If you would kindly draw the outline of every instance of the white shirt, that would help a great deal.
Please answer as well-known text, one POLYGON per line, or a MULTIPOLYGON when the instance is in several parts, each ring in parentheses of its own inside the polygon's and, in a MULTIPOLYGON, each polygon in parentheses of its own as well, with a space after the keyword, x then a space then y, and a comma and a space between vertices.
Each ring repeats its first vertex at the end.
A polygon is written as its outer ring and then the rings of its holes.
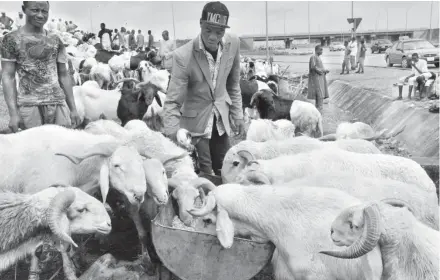
POLYGON ((168 41, 163 40, 161 41, 160 42, 160 47, 159 54, 162 59, 163 63, 163 66, 166 68, 171 68, 172 64, 172 54, 176 47, 174 41, 172 40, 166 40, 168 41))
POLYGON ((17 16, 14 22, 14 24, 17 29, 25 25, 26 21, 25 22, 25 17, 23 16, 22 18, 18 17, 17 16))
POLYGON ((357 54, 357 43, 355 40, 354 42, 350 42, 349 47, 351 50, 350 56, 356 56, 357 54))
POLYGON ((48 25, 48 29, 51 31, 56 30, 57 28, 57 23, 52 21, 52 23, 51 21, 48 25))
POLYGON ((58 22, 58 30, 61 32, 66 32, 67 28, 65 24, 66 23, 61 22, 58 22))
MULTIPOLYGON (((420 58, 416 64, 415 62, 415 66, 423 73, 428 73, 429 71, 427 66, 427 62, 425 60, 421 59, 420 58)), ((412 65, 412 74, 418 76, 422 74, 417 71, 412 65)))

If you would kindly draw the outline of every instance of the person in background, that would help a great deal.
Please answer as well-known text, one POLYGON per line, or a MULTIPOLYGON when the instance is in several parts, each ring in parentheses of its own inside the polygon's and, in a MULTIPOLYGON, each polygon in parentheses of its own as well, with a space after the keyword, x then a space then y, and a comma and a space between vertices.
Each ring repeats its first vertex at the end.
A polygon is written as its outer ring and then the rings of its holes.
POLYGON ((143 51, 144 43, 145 43, 143 34, 141 34, 141 30, 138 30, 138 34, 136 38, 138 51, 143 51))
POLYGON ((18 18, 17 16, 14 22, 15 24, 15 29, 17 29, 25 25, 26 22, 22 12, 19 12, 18 14, 18 18))
POLYGON ((176 48, 175 42, 174 41, 169 39, 169 34, 167 30, 166 30, 162 32, 162 35, 163 39, 160 43, 159 56, 160 56, 162 68, 167 70, 171 72, 172 66, 172 56, 173 52, 176 48))
POLYGON ((345 74, 349 74, 350 62, 350 53, 351 51, 348 45, 349 45, 349 43, 348 41, 344 41, 345 50, 344 51, 344 57, 342 65, 342 72, 340 73, 341 75, 344 74, 344 70, 346 70, 347 73, 345 74))
POLYGON ((58 29, 57 24, 55 21, 55 19, 51 19, 53 20, 48 24, 48 30, 52 32, 58 29))
MULTIPOLYGON (((121 27, 120 31, 116 33, 118 37, 118 40, 117 38, 120 48, 124 48, 126 44, 125 41, 125 33, 126 31, 124 27, 121 27)), ((117 29, 114 30, 117 31, 117 29)))
POLYGON ((125 46, 126 50, 129 50, 129 41, 130 31, 128 30, 127 29, 124 35, 125 41, 125 46))
POLYGON ((195 135, 200 135, 201 139, 196 145, 200 166, 201 175, 220 175, 225 154, 230 147, 229 136, 231 129, 230 117, 234 122, 240 137, 244 135, 244 126, 241 91, 239 82, 240 78, 240 55, 239 51, 240 43, 238 36, 224 32, 228 27, 229 12, 226 6, 220 2, 209 2, 204 6, 200 20, 201 33, 195 38, 173 52, 173 66, 166 100, 164 104, 164 134, 176 142, 176 134, 179 128, 184 128, 195 135))
POLYGON ((151 50, 153 48, 154 44, 154 39, 152 33, 151 35, 151 30, 148 30, 148 36, 149 34, 148 39, 148 46, 151 50))
POLYGON ((329 73, 329 70, 325 69, 323 65, 322 61, 320 57, 322 55, 323 49, 321 45, 317 45, 315 48, 315 54, 310 57, 309 64, 308 94, 307 99, 314 99, 316 108, 323 114, 323 100, 329 97, 326 76, 327 73, 329 73))
POLYGON ((133 29, 129 35, 129 47, 131 51, 132 49, 132 51, 136 49, 136 44, 137 46, 135 36, 135 30, 133 29))
POLYGON ((0 21, 1 24, 3 24, 4 28, 10 30, 12 29, 12 26, 14 22, 12 19, 7 16, 6 16, 5 12, 1 12, 0 21))
POLYGON ((71 33, 74 33, 76 29, 78 26, 71 21, 70 21, 68 25, 67 26, 67 31, 71 33))
POLYGON ((356 68, 356 57, 358 49, 357 46, 356 38, 354 37, 352 37, 352 40, 350 44, 349 45, 350 50, 351 50, 350 54, 350 58, 351 70, 355 70, 356 68))
POLYGON ((66 27, 65 22, 64 24, 61 18, 59 18, 59 21, 57 27, 58 31, 62 32, 66 32, 66 27))
POLYGON ((412 53, 412 60, 409 61, 412 68, 412 74, 406 77, 401 78, 398 84, 399 88, 399 97, 395 100, 402 100, 403 83, 409 83, 408 99, 411 99, 412 92, 414 86, 416 89, 416 94, 418 91, 419 95, 415 98, 418 100, 420 99, 420 89, 417 89, 418 85, 419 85, 419 81, 424 80, 431 78, 433 74, 428 70, 427 61, 423 59, 419 59, 418 53, 412 53))
POLYGON ((66 50, 60 38, 55 33, 49 33, 43 28, 48 19, 49 11, 49 1, 24 1, 22 9, 26 17, 26 24, 21 28, 5 35, 2 42, 1 55, 1 61, 3 70, 2 77, 5 100, 9 111, 10 120, 9 127, 14 133, 20 129, 26 129, 47 124, 54 124, 67 127, 75 127, 79 125, 80 121, 75 105, 71 81, 66 68, 67 58, 66 50), (16 75, 18 75, 18 88, 16 84, 16 75))
POLYGON ((359 48, 359 60, 358 58, 359 66, 358 71, 354 73, 364 73, 364 65, 366 53, 366 48, 364 39, 361 39, 360 45, 359 48))
POLYGON ((99 39, 100 37, 100 42, 104 50, 111 50, 111 30, 107 29, 105 23, 101 23, 100 28, 101 26, 101 29, 98 34, 99 39))

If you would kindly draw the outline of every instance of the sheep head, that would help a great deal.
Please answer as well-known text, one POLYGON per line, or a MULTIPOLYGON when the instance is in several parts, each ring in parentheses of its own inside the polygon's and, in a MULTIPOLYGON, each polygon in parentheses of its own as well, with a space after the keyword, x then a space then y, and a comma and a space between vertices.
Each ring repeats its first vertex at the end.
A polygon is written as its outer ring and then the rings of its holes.
POLYGON ((193 219, 191 215, 187 212, 193 208, 195 201, 199 196, 203 203, 205 199, 205 191, 207 192, 215 190, 216 186, 212 182, 205 178, 198 177, 186 182, 173 177, 168 180, 168 186, 173 189, 172 195, 174 199, 176 199, 179 206, 179 217, 186 226, 190 226, 193 219))
POLYGON ((145 102, 146 105, 149 106, 153 103, 154 98, 160 107, 163 107, 160 97, 158 93, 158 87, 151 83, 147 83, 141 82, 142 83, 138 83, 135 87, 135 91, 134 92, 139 94, 138 98, 140 102, 141 101, 145 102))
POLYGON ((103 156, 105 159, 102 164, 100 170, 100 186, 103 202, 105 202, 109 191, 110 185, 116 190, 125 196, 129 203, 138 208, 143 201, 146 190, 146 181, 142 158, 138 151, 135 147, 127 145, 121 145, 117 143, 101 143, 95 145, 90 149, 79 155, 75 154, 56 153, 56 155, 64 156, 74 163, 79 164, 84 160, 93 156, 103 156))
POLYGON ((47 219, 51 231, 60 239, 77 247, 76 243, 72 239, 70 234, 91 234, 96 233, 105 234, 109 234, 111 230, 111 220, 109 215, 106 210, 105 206, 100 201, 81 190, 79 188, 61 185, 53 185, 48 188, 33 195, 44 199, 49 197, 53 197, 50 202, 47 219))
POLYGON ((250 106, 255 108, 257 109, 259 113, 261 118, 266 119, 271 119, 274 117, 276 109, 275 107, 274 94, 273 90, 263 89, 254 94, 251 99, 250 106))
POLYGON ((153 158, 143 160, 143 165, 145 173, 146 181, 148 186, 147 189, 147 195, 153 198, 154 202, 159 205, 167 204, 169 198, 168 185, 168 181, 165 168, 160 160, 153 158))
MULTIPOLYGON (((244 185, 262 185, 271 184, 271 180, 261 171, 259 162, 255 158, 255 156, 250 152, 245 150, 237 151, 236 156, 233 157, 232 164, 231 168, 229 169, 229 173, 232 172, 236 174, 234 182, 244 185)), ((230 174, 226 175, 227 170, 222 168, 222 176, 232 178, 230 174)))

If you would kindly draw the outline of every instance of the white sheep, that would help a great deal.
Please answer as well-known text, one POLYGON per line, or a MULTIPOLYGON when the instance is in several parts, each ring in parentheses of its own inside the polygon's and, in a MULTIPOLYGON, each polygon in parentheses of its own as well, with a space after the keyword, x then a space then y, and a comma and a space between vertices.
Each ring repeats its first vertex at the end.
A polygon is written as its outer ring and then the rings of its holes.
POLYGON ((211 213, 216 215, 216 225, 217 237, 224 248, 230 248, 233 244, 234 235, 238 236, 249 237, 253 240, 261 242, 270 241, 276 246, 280 257, 278 261, 287 268, 286 275, 282 275, 283 271, 275 269, 276 279, 313 279, 317 280, 332 279, 379 279, 382 272, 382 262, 378 248, 361 259, 354 262, 346 260, 332 259, 317 252, 329 247, 335 248, 328 233, 331 222, 343 209, 361 203, 358 199, 336 189, 316 188, 309 186, 290 188, 263 186, 259 187, 234 184, 226 184, 218 187, 209 193, 202 208, 194 208, 189 211, 192 215, 203 217, 211 213))
MULTIPOLYGON (((77 188, 53 185, 33 194, 23 194, 5 191, 5 185, 1 185, 0 202, 0 244, 0 272, 5 270, 15 263, 29 255, 33 255, 33 260, 37 260, 33 252, 44 242, 60 240, 76 246, 75 242, 71 239, 71 234, 109 234, 111 230, 111 220, 104 206, 101 202, 77 188)), ((38 262, 32 261, 30 271, 38 270, 38 262)), ((68 274, 67 279, 77 279, 68 274)), ((63 264, 71 267, 71 264, 63 264)))
POLYGON ((371 126, 362 122, 357 122, 351 123, 347 122, 343 122, 338 125, 335 134, 330 134, 323 136, 319 139, 323 141, 332 141, 342 139, 360 139, 369 140, 386 139, 397 136, 398 134, 402 133, 405 128, 405 126, 394 134, 385 134, 389 131, 386 128, 377 133, 374 130, 371 126))
POLYGON ((222 178, 224 183, 230 183, 234 181, 236 177, 245 167, 248 160, 237 154, 240 151, 246 151, 252 154, 255 159, 262 159, 266 160, 275 158, 284 155, 290 155, 308 152, 313 150, 328 149, 340 149, 358 153, 377 154, 381 154, 380 150, 372 143, 364 140, 356 139, 349 139, 332 142, 322 142, 317 139, 303 136, 293 138, 279 141, 275 140, 270 140, 266 142, 257 142, 245 140, 230 148, 224 157, 222 169, 222 178))
POLYGON ((144 121, 135 119, 128 122, 127 123, 124 127, 125 129, 129 131, 140 130, 150 130, 149 128, 144 121))
POLYGON ((363 154, 345 151, 341 149, 323 149, 301 154, 281 156, 273 159, 265 160, 256 160, 251 153, 238 153, 242 156, 246 166, 240 174, 236 177, 235 182, 263 182, 269 184, 277 184, 315 174, 324 170, 329 173, 336 172, 348 172, 355 175, 376 178, 391 179, 407 183, 413 184, 426 191, 435 194, 436 190, 434 183, 423 168, 416 162, 407 158, 383 154, 363 154))
POLYGON ((97 82, 101 88, 108 90, 111 83, 112 83, 112 78, 115 82, 114 78, 115 76, 108 64, 106 64, 99 62, 98 64, 92 67, 90 71, 90 75, 91 79, 97 82))
POLYGON ((295 137, 295 127, 291 122, 287 120, 283 120, 273 121, 266 119, 258 119, 256 120, 251 120, 246 136, 246 140, 258 142, 265 142, 269 140, 283 140, 295 137))
POLYGON ((379 202, 369 202, 363 204, 344 209, 333 222, 331 228, 331 238, 336 246, 349 246, 343 251, 324 251, 320 253, 338 258, 355 260, 380 246, 383 262, 383 273, 381 279, 411 280, 416 279, 439 280, 439 255, 440 233, 417 220, 408 208, 393 207, 379 202))
POLYGON ((297 100, 293 100, 290 110, 290 119, 297 129, 299 131, 308 136, 317 138, 323 136, 323 131, 322 116, 318 109, 312 104, 308 102, 297 100))

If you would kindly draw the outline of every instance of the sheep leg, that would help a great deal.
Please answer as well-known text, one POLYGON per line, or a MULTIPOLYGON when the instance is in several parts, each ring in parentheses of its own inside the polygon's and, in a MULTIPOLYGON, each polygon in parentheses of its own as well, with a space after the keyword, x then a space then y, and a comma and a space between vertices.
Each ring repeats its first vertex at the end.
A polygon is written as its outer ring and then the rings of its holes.
POLYGON ((39 260, 38 258, 34 253, 31 258, 31 262, 30 264, 28 280, 39 280, 39 275, 41 271, 40 272, 39 265, 39 260))
POLYGON ((65 248, 62 246, 60 250, 62 258, 63 264, 63 269, 66 279, 71 280, 77 280, 75 269, 71 259, 68 254, 65 248))
POLYGON ((156 274, 156 268, 154 264, 152 262, 149 254, 147 249, 145 245, 147 242, 146 240, 148 236, 147 232, 144 228, 142 224, 142 221, 139 212, 139 210, 135 209, 130 209, 130 215, 136 227, 142 248, 142 256, 143 264, 146 268, 146 273, 150 276, 152 276, 156 274))

